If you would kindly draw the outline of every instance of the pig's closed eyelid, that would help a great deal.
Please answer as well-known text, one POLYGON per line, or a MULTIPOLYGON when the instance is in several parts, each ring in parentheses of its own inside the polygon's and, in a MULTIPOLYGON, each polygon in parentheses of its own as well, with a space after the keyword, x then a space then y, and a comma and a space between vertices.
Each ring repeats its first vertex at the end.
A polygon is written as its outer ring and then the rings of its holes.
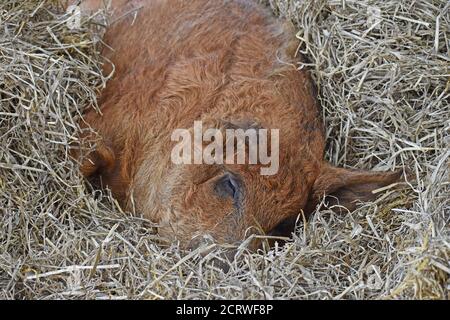
POLYGON ((238 177, 230 173, 226 173, 215 183, 214 190, 220 197, 225 198, 229 197, 236 201, 237 201, 242 192, 241 188, 242 182, 238 177))

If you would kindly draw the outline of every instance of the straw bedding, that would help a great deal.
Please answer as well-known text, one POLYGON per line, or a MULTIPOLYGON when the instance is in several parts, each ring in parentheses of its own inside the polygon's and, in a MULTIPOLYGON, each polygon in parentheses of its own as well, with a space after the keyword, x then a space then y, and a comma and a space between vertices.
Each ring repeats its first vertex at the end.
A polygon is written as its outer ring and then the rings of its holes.
POLYGON ((209 247, 183 253, 175 244, 162 244, 148 221, 122 211, 108 192, 94 191, 83 181, 69 155, 69 150, 77 141, 77 122, 84 108, 95 104, 95 96, 108 81, 102 77, 97 33, 102 29, 100 16, 84 19, 80 30, 70 30, 67 26, 67 18, 57 1, 31 0, 5 0, 0 2, 0 297, 6 299, 235 299, 448 299, 450 287, 450 185, 449 181, 450 141, 449 67, 450 25, 449 3, 445 0, 376 0, 366 1, 320 0, 316 1, 288 0, 261 1, 277 15, 291 20, 299 30, 300 50, 309 60, 298 68, 309 68, 317 84, 327 130, 327 159, 337 165, 353 168, 384 170, 403 168, 411 172, 404 182, 379 191, 379 198, 373 203, 366 203, 354 212, 335 214, 326 208, 308 217, 301 217, 292 242, 267 252, 247 253, 243 245, 227 274, 209 262, 224 249, 216 246, 205 256, 200 254, 209 247))

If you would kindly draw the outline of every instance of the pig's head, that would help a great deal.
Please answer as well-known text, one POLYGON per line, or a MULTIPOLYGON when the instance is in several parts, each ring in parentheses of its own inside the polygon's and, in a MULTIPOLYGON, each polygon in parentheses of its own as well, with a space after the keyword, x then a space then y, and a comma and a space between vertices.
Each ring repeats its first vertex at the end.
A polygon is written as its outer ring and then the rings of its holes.
MULTIPOLYGON (((374 198, 373 190, 394 182, 399 178, 399 173, 384 173, 348 170, 334 167, 323 161, 324 147, 324 135, 320 117, 311 87, 295 85, 308 82, 304 75, 295 70, 263 81, 242 81, 231 87, 215 101, 215 107, 195 118, 176 120, 176 115, 168 115, 162 126, 167 129, 160 139, 152 138, 153 131, 146 127, 147 120, 140 121, 139 132, 132 129, 137 125, 131 125, 126 129, 114 129, 113 132, 121 132, 121 139, 106 137, 110 146, 100 145, 81 169, 88 176, 101 175, 103 180, 126 206, 136 209, 146 217, 160 225, 159 232, 163 237, 180 240, 183 245, 193 247, 207 235, 220 243, 237 243, 250 234, 268 234, 284 221, 298 215, 302 210, 307 214, 316 208, 324 196, 328 196, 328 202, 353 209, 358 201, 366 201, 374 198), (202 135, 209 129, 218 129, 222 136, 223 153, 220 157, 223 163, 212 163, 194 164, 194 149, 190 157, 192 163, 174 163, 172 156, 173 149, 182 140, 172 141, 174 130, 184 127, 191 135, 190 147, 194 142, 194 120, 202 121, 202 135), (252 144, 244 141, 246 155, 244 163, 237 163, 237 154, 232 164, 225 161, 230 152, 237 152, 239 142, 233 142, 234 150, 227 149, 227 133, 229 129, 245 131, 251 129, 258 133, 266 131, 266 143, 258 139, 258 151, 266 146, 269 163, 262 163, 259 157, 256 164, 249 164, 249 154, 252 144), (279 130, 277 139, 272 140, 275 130, 279 130), (127 148, 123 141, 135 147, 127 148)), ((111 127, 127 121, 126 117, 122 119, 108 119, 111 127)), ((203 150, 212 142, 211 136, 201 143, 203 150)))

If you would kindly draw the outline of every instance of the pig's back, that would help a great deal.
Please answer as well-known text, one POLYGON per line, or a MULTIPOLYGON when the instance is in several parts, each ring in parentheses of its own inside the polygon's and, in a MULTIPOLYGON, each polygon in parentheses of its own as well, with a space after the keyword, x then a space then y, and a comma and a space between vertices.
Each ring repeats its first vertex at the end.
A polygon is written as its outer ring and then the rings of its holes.
MULTIPOLYGON (((262 78, 270 74, 280 60, 289 60, 285 55, 288 39, 293 40, 293 34, 289 32, 265 10, 251 0, 216 0, 212 1, 204 0, 183 1, 179 0, 139 0, 143 7, 136 16, 129 14, 126 18, 116 21, 107 32, 103 41, 114 50, 105 47, 103 54, 115 65, 115 75, 104 91, 101 99, 104 108, 116 104, 129 105, 131 99, 133 107, 142 112, 158 110, 163 100, 177 91, 196 87, 201 88, 201 95, 207 96, 228 83, 241 79, 262 78)), ((201 108, 207 108, 206 101, 197 101, 196 111, 201 112, 201 108)), ((105 72, 111 71, 111 66, 106 63, 105 72)), ((185 102, 183 107, 189 109, 185 102)))

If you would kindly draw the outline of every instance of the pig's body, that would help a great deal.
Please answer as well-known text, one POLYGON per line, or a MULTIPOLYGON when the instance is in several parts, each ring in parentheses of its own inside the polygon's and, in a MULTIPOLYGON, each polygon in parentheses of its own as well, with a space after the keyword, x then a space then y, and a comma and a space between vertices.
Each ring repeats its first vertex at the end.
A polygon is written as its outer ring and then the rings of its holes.
MULTIPOLYGON (((126 208, 133 207, 149 219, 160 224, 160 233, 190 245, 195 237, 207 234, 222 242, 237 242, 250 232, 269 232, 283 220, 298 214, 302 210, 310 210, 324 194, 344 193, 345 200, 368 199, 372 189, 394 181, 399 175, 361 173, 334 168, 323 162, 324 134, 311 80, 306 71, 297 71, 295 53, 298 44, 291 29, 273 17, 264 9, 250 0, 189 0, 159 0, 119 1, 112 3, 116 8, 116 18, 139 6, 143 8, 118 20, 110 26, 103 41, 114 50, 105 47, 103 55, 115 65, 114 76, 100 96, 99 101, 103 116, 91 111, 84 118, 103 138, 96 151, 82 167, 83 174, 90 177, 99 176, 126 208), (271 176, 261 176, 259 165, 175 165, 171 160, 171 152, 174 146, 170 136, 176 128, 192 128, 196 120, 203 122, 204 128, 255 127, 280 130, 279 172, 271 176), (352 197, 344 190, 363 183, 362 192, 351 191, 352 197), (225 191, 218 194, 225 183, 225 191)), ((99 1, 87 1, 87 8, 95 9, 99 1)), ((111 72, 111 65, 106 63, 105 72, 111 72)))

